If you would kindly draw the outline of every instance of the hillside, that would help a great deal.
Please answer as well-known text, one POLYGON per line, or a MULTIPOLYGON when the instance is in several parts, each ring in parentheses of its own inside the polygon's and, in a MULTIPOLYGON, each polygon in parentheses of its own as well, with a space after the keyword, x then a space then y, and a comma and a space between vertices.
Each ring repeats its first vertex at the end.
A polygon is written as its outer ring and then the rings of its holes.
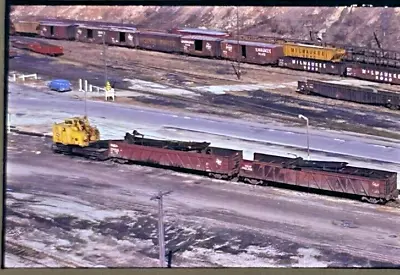
MULTIPOLYGON (((326 42, 337 42, 378 48, 373 36, 375 31, 383 47, 387 49, 396 50, 400 37, 400 24, 397 23, 400 15, 400 8, 371 8, 355 7, 349 8, 341 7, 239 7, 241 33, 253 34, 301 39, 309 39, 311 31, 323 37, 326 42)), ((148 28, 159 28, 166 29, 178 26, 195 27, 203 27, 215 29, 223 29, 236 32, 236 7, 196 7, 114 6, 107 7, 101 6, 14 6, 10 18, 42 17, 75 19, 84 20, 97 20, 124 23, 133 23, 148 28)))

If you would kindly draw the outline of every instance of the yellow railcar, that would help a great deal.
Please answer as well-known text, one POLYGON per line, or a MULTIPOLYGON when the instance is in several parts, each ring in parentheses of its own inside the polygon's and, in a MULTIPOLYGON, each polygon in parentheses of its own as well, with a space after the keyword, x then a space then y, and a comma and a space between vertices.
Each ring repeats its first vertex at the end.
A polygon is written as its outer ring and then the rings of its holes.
POLYGON ((346 49, 319 46, 303 44, 291 43, 284 43, 284 55, 290 57, 306 58, 307 59, 319 60, 335 62, 340 62, 345 57, 346 53, 346 49))
POLYGON ((52 128, 53 136, 53 144, 60 144, 68 146, 74 146, 87 147, 92 143, 100 140, 100 135, 99 131, 95 126, 91 126, 88 121, 87 117, 72 117, 74 118, 67 119, 63 122, 59 123, 55 123, 52 128))
POLYGON ((16 21, 18 22, 13 22, 13 24, 15 32, 16 33, 27 35, 37 35, 39 34, 40 26, 40 22, 38 21, 16 21))

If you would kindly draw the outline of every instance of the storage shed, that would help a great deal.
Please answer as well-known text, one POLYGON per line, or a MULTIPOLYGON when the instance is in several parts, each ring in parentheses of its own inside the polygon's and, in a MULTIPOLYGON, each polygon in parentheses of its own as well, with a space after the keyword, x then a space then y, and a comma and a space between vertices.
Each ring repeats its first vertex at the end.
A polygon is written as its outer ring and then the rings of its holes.
POLYGON ((75 34, 77 26, 77 24, 76 24, 65 22, 45 21, 41 21, 40 24, 40 30, 39 35, 46 38, 49 38, 65 40, 74 40, 75 38, 75 34))
POLYGON ((220 49, 220 43, 223 39, 213 37, 203 36, 182 36, 181 39, 182 48, 184 53, 191 55, 205 57, 213 57, 218 58, 221 56, 220 49))
POLYGON ((225 40, 221 42, 221 53, 222 57, 228 59, 232 60, 236 60, 240 57, 243 62, 251 63, 256 64, 277 64, 279 59, 279 58, 283 57, 283 46, 276 44, 269 44, 265 43, 244 41, 225 40))

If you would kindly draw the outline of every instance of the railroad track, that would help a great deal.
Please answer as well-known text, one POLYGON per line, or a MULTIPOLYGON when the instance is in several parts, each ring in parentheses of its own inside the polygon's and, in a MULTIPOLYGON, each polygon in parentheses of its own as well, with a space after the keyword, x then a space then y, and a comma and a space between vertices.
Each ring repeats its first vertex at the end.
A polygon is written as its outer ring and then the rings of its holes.
POLYGON ((37 259, 39 258, 46 259, 50 259, 60 264, 59 268, 60 267, 68 267, 73 268, 84 267, 74 262, 47 252, 40 251, 28 246, 20 244, 16 241, 10 240, 8 237, 5 242, 6 252, 14 255, 26 261, 40 265, 44 267, 55 267, 53 266, 49 266, 37 259))
MULTIPOLYGON (((17 134, 31 136, 44 137, 49 138, 49 142, 51 136, 50 136, 47 134, 30 132, 26 131, 21 131, 17 129, 13 128, 11 130, 12 133, 16 133, 17 134)), ((400 199, 398 199, 396 200, 387 202, 384 204, 372 204, 375 205, 378 207, 383 207, 383 209, 387 207, 389 209, 400 209, 400 199)), ((344 197, 339 195, 338 198, 344 198, 344 197)), ((362 203, 366 203, 368 202, 359 201, 362 203)), ((400 189, 398 189, 398 190, 400 194, 400 189)), ((247 183, 242 183, 245 184, 249 184, 247 183)))

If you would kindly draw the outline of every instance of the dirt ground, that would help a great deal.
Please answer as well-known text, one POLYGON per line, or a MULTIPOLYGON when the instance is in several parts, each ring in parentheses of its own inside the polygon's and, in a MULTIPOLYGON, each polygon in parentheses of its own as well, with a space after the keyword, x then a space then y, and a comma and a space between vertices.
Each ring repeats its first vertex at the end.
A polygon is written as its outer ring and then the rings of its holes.
POLYGON ((393 208, 269 187, 257 187, 141 166, 109 163, 95 163, 82 159, 52 154, 49 139, 11 134, 8 138, 6 213, 6 267, 37 266, 58 267, 62 266, 153 267, 158 266, 157 228, 157 203, 149 199, 160 190, 170 190, 174 191, 164 200, 166 227, 166 249, 179 250, 174 257, 172 266, 243 267, 391 267, 399 265, 400 242, 398 233, 399 223, 399 210, 393 208))
MULTIPOLYGON (((314 124, 320 127, 400 139, 400 112, 381 107, 367 106, 359 104, 312 96, 296 94, 297 81, 308 79, 339 80, 340 77, 246 64, 242 64, 243 77, 240 81, 236 78, 231 62, 227 61, 193 57, 117 47, 107 47, 106 53, 108 66, 107 73, 116 88, 142 93, 135 96, 117 96, 118 101, 133 105, 140 104, 156 106, 158 108, 175 108, 195 112, 206 113, 260 121, 271 119, 286 123, 301 125, 297 117, 300 113, 312 119, 314 124), (170 90, 182 90, 201 96, 196 98, 186 95, 155 93, 150 89, 137 91, 137 79, 157 85, 162 85, 170 90), (199 87, 212 87, 220 89, 232 85, 243 85, 242 89, 229 91, 219 94, 199 91, 199 87), (244 90, 252 85, 264 85, 249 91, 244 90)), ((37 72, 43 76, 57 77, 64 76, 76 82, 81 77, 86 77, 95 85, 103 85, 105 71, 103 53, 103 45, 94 45, 69 41, 52 40, 51 43, 64 46, 65 55, 58 58, 45 58, 39 55, 31 54, 10 61, 10 70, 37 72), (41 68, 31 67, 31 63, 42 63, 41 68)), ((384 84, 374 84, 384 88, 390 87, 384 84)), ((357 79, 348 81, 359 82, 357 79)), ((97 99, 103 100, 103 96, 97 99)))

